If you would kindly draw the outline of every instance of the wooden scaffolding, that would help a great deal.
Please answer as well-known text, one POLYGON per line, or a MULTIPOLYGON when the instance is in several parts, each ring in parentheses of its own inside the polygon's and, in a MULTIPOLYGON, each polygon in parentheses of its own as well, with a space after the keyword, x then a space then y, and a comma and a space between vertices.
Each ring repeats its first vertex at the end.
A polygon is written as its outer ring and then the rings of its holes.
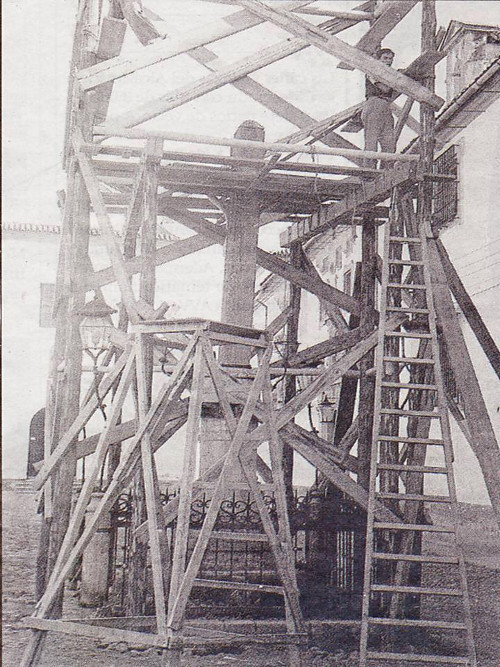
MULTIPOLYGON (((409 618, 405 597, 432 594, 404 561, 426 562, 421 534, 429 521, 424 476, 443 472, 429 469, 424 450, 436 405, 446 442, 445 474, 450 474, 452 447, 448 437, 447 404, 459 421, 481 467, 496 516, 500 519, 500 452, 453 304, 454 296, 499 378, 500 353, 467 294, 432 224, 433 185, 452 176, 433 174, 435 112, 444 102, 434 92, 434 65, 445 55, 437 49, 434 0, 366 1, 350 12, 314 7, 314 2, 234 0, 236 10, 203 30, 163 39, 150 15, 130 0, 110 0, 106 16, 99 0, 79 0, 71 69, 64 160, 68 177, 56 290, 56 339, 47 388, 44 462, 35 483, 43 493, 43 525, 37 577, 39 600, 29 624, 33 632, 22 666, 35 665, 48 631, 151 645, 163 650, 167 664, 177 665, 189 633, 183 620, 192 587, 260 591, 283 596, 287 633, 262 639, 289 645, 290 664, 299 665, 307 636, 300 606, 287 511, 295 451, 306 459, 333 485, 367 512, 368 524, 361 659, 445 663, 474 664, 469 615, 466 624, 468 654, 419 656, 393 646, 391 632, 383 638, 383 649, 370 653, 368 634, 373 600, 382 595, 379 611, 385 624, 409 618), (62 591, 75 566, 124 488, 139 484, 145 499, 135 527, 147 537, 153 577, 156 632, 150 633, 64 620, 62 591), (346 69, 358 69, 406 96, 396 129, 397 137, 407 123, 420 133, 413 150, 405 153, 364 152, 335 131, 358 113, 361 104, 319 121, 257 82, 250 74, 311 46, 335 57, 346 69), (298 128, 296 133, 269 143, 260 124, 247 120, 231 138, 141 128, 143 123, 225 86, 229 84, 298 128), (156 267, 218 243, 225 248, 221 321, 169 319, 167 303, 155 304, 156 267), (115 80, 185 53, 208 70, 205 77, 108 119, 108 109, 115 80), (212 538, 268 543, 279 582, 271 583, 202 579, 198 570, 212 538), (307 240, 345 223, 361 225, 362 260, 352 296, 323 281, 307 254, 307 240), (89 292, 101 299, 103 286, 116 282, 121 300, 118 325, 91 389, 81 398, 82 352, 79 327, 89 292), (403 72, 392 70, 370 55, 416 5, 422 5, 422 55, 403 72), (266 22, 284 29, 291 37, 248 57, 226 64, 208 45, 266 22), (289 304, 262 332, 253 328, 255 273, 257 264, 290 283, 289 304), (261 532, 225 533, 215 526, 224 491, 240 484, 250 491, 259 511, 261 532), (335 382, 340 382, 339 416, 332 442, 295 424, 295 417, 335 382), (171 437, 185 427, 184 464, 179 496, 161 507, 155 453, 162 446, 177 446, 171 437), (319 298, 337 331, 328 340, 299 351, 298 328, 301 289, 319 298), (226 447, 198 477, 200 428, 209 403, 226 431, 226 447), (290 251, 289 261, 258 248, 258 227, 276 219, 293 222, 280 240, 290 251), (191 502, 198 483, 211 484, 211 502, 202 527, 192 544, 189 521, 191 502), (159 215, 177 221, 196 234, 159 248, 156 241, 159 215), (402 339, 421 336, 423 350, 431 339, 435 374, 431 380, 417 368, 429 355, 405 357, 402 339), (89 246, 90 218, 96 219, 109 256, 109 267, 94 271, 89 246), (78 459, 93 454, 93 464, 73 507, 72 490, 78 459), (458 407, 443 385, 439 360, 444 357, 465 404, 458 407), (346 157, 350 164, 303 164, 292 158, 304 154, 346 157), (108 400, 110 410, 99 434, 86 437, 84 427, 108 400), (363 21, 368 30, 354 47, 335 35, 363 21), (132 57, 120 56, 126 29, 130 29, 144 46, 132 57), (277 509, 272 517, 262 498, 261 482, 273 485, 277 509), (89 502, 106 465, 108 482, 91 516, 89 502), (371 578, 373 562, 383 552, 394 565, 377 570, 382 579, 371 578), (378 256, 378 228, 389 227, 384 260, 378 256), (279 407, 271 378, 284 378, 284 403, 279 407), (165 141, 200 146, 195 153, 165 148, 165 141), (153 370, 161 364, 168 377, 160 387, 153 380, 153 370), (122 216, 122 241, 115 235, 110 215, 122 216), (285 353, 273 356, 273 339, 285 336, 285 353), (230 148, 230 154, 203 153, 204 145, 230 148), (175 539, 168 541, 164 527, 176 520, 175 539), (133 419, 122 421, 125 403, 133 404, 133 419), (410 114, 413 102, 420 102, 420 124, 410 114), (313 378, 300 392, 295 378, 313 378), (374 539, 375 530, 383 531, 384 550, 374 539), (267 464, 257 449, 268 444, 267 464), (399 433, 404 420, 413 435, 399 433), (439 391, 439 401, 433 403, 428 392, 439 391), (413 539, 393 538, 398 529, 413 539), (408 379, 401 369, 417 366, 408 379), (378 159, 383 170, 365 166, 378 159), (417 240, 426 249, 414 254, 417 240)), ((460 590, 467 608, 465 581, 460 590)))

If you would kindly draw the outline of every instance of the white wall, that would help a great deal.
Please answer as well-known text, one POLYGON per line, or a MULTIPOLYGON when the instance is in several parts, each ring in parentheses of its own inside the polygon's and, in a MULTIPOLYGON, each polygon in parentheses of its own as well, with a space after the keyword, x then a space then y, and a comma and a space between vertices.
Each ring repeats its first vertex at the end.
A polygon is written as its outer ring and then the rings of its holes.
MULTIPOLYGON (((450 143, 459 145, 460 180, 459 191, 459 215, 457 221, 441 234, 441 238, 463 282, 496 342, 500 345, 500 223, 498 215, 500 208, 500 126, 499 122, 500 102, 496 102, 465 129, 450 143)), ((500 435, 500 393, 498 389, 498 379, 462 315, 460 320, 495 431, 500 435)), ((487 494, 476 459, 459 431, 455 428, 455 442, 457 458, 456 474, 459 499, 477 502, 487 502, 487 494)))

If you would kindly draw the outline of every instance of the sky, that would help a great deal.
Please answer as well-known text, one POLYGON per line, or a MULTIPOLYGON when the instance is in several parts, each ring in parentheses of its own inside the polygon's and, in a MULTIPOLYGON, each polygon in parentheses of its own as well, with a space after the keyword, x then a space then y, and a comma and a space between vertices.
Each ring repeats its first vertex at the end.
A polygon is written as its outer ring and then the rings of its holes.
MULTIPOLYGON (((77 2, 73 0, 3 0, 3 170, 2 213, 4 222, 58 224, 60 216, 55 193, 66 185, 61 163, 69 67, 77 2)), ((257 80, 319 120, 362 100, 363 74, 336 69, 334 59, 313 47, 252 75, 257 80)), ((267 140, 278 140, 297 129, 227 85, 222 89, 149 122, 147 127, 190 131, 222 137, 232 136, 238 125, 249 117, 265 125, 267 140)), ((50 352, 49 330, 25 331, 27 341, 32 332, 42 347, 23 354, 24 339, 19 338, 18 303, 14 304, 4 287, 3 326, 4 360, 4 428, 9 429, 20 398, 8 385, 21 373, 30 373, 41 353, 46 357, 41 366, 29 407, 30 415, 43 404, 45 372, 50 352), (18 368, 21 357, 26 367, 18 368)), ((180 56, 117 81, 110 109, 111 116, 205 75, 207 71, 186 56, 180 56)), ((211 264, 221 266, 221 249, 206 250, 197 260, 204 269, 193 272, 188 262, 174 263, 177 297, 180 307, 208 317, 211 308, 218 319, 220 303, 220 270, 215 279, 209 277, 211 264), (190 275, 189 282, 181 278, 190 275)), ((188 20, 190 31, 206 28, 209 23, 236 10, 226 5, 198 0, 151 0, 145 4, 166 19, 161 25, 169 38, 185 33, 188 20)), ((230 62, 246 57, 269 45, 290 37, 287 33, 268 24, 210 46, 219 56, 230 62)), ((494 24, 500 22, 500 0, 437 0, 438 24, 446 27, 452 18, 466 22, 494 24)), ((395 67, 405 67, 419 52, 420 8, 412 11, 383 43, 396 51, 395 67)), ((4 284, 14 284, 20 264, 17 255, 4 259, 4 284)), ((261 245, 270 249, 278 248, 278 231, 270 225, 261 236, 261 245)), ((338 35, 354 44, 364 31, 360 26, 338 35)), ((133 35, 127 34, 124 53, 132 53, 142 48, 133 35)), ((354 8, 359 2, 328 0, 322 5, 345 9, 354 8)), ((438 93, 444 95, 442 65, 438 72, 438 93)), ((39 265, 37 270, 45 273, 43 280, 51 281, 47 266, 39 265)), ((16 433, 27 432, 27 423, 16 424, 16 433)), ((36 308, 38 295, 30 294, 30 308, 36 308)), ((360 138, 349 134, 349 139, 359 142, 360 138)), ((12 442, 13 452, 19 444, 12 442)))
MULTIPOLYGON (((61 160, 68 76, 77 0, 3 0, 3 221, 55 223, 60 219, 55 194, 65 183, 61 160)), ((309 49, 254 74, 257 79, 319 119, 360 100, 362 74, 332 68, 332 58, 314 48, 309 49)), ((239 123, 246 118, 255 118, 265 125, 267 138, 277 139, 296 129, 230 87, 226 87, 203 98, 203 103, 193 102, 150 123, 152 127, 190 129, 217 136, 231 136, 239 123)), ((202 76, 206 71, 184 55, 118 81, 110 110, 111 115, 132 107, 143 100, 202 76)), ((185 31, 187 19, 191 32, 235 10, 228 5, 198 0, 151 0, 143 3, 166 19, 161 25, 168 34, 167 39, 185 31)), ((452 17, 467 22, 494 24, 500 22, 500 2, 496 0, 437 0, 438 25, 446 26, 452 17)), ((257 28, 214 45, 212 49, 229 60, 239 59, 289 35, 267 24, 265 28, 257 28)), ((385 44, 397 52, 396 67, 405 66, 418 52, 420 9, 416 7, 386 39, 385 44)), ((328 0, 323 5, 341 9, 355 7, 359 2, 328 0)), ((127 35, 124 51, 130 52, 143 48, 132 35, 127 35)), ((361 27, 345 31, 339 37, 353 43, 360 34, 361 27)))

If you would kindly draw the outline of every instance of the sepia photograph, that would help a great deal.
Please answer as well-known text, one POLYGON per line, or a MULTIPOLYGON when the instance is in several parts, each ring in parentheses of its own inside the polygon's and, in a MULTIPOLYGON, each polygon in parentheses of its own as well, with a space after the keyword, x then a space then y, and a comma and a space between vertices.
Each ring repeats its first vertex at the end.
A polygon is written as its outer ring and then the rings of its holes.
POLYGON ((3 667, 496 667, 500 666, 500 0, 2 0, 3 111, 2 254, 2 662, 3 667))

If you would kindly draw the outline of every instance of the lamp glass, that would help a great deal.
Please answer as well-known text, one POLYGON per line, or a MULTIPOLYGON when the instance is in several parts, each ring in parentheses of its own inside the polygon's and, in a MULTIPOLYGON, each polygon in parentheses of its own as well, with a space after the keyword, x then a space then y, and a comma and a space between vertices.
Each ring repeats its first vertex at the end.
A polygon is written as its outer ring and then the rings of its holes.
POLYGON ((80 332, 83 349, 97 351, 105 350, 109 348, 111 340, 111 332, 114 327, 110 315, 87 315, 82 320, 80 327, 80 332))
POLYGON ((322 422, 330 422, 334 421, 336 410, 335 404, 327 400, 324 400, 319 404, 320 416, 322 422))

